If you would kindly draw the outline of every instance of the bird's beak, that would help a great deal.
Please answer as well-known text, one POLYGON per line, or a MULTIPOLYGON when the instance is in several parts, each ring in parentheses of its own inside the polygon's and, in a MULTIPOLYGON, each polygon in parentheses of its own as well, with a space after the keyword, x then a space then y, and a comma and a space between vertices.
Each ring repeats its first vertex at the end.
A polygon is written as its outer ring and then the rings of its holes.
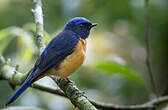
POLYGON ((94 27, 98 25, 97 23, 93 23, 91 26, 91 28, 94 27))

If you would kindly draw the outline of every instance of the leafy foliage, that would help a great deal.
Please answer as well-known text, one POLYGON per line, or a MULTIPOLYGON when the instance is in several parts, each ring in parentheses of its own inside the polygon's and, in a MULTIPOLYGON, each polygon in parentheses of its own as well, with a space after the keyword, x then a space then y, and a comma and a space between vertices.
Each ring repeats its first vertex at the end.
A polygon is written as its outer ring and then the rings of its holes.
MULTIPOLYGON (((100 101, 108 102, 112 102, 120 104, 137 104, 145 102, 151 97, 150 84, 148 84, 148 76, 146 70, 146 66, 144 62, 145 58, 144 45, 144 7, 143 0, 91 0, 70 0, 70 4, 65 0, 59 0, 56 2, 52 0, 43 1, 45 40, 46 45, 51 39, 51 35, 53 38, 63 27, 67 20, 76 16, 82 16, 87 18, 93 22, 96 22, 100 25, 90 33, 95 37, 91 36, 89 39, 97 40, 99 38, 103 38, 97 43, 88 42, 88 50, 93 47, 97 47, 97 51, 88 52, 87 58, 90 59, 85 63, 92 62, 97 62, 94 66, 85 64, 78 72, 70 77, 76 82, 78 87, 83 89, 87 94, 87 96, 100 101), (129 66, 119 64, 115 62, 106 60, 99 59, 99 55, 105 57, 109 55, 114 54, 123 57, 129 66), (108 49, 102 47, 108 46, 108 49), (97 58, 96 60, 91 58, 97 58)), ((35 49, 37 49, 35 35, 35 28, 30 10, 32 6, 31 0, 0 0, 0 53, 7 58, 11 58, 15 64, 25 65, 25 63, 29 63, 29 66, 24 71, 31 68, 38 56, 35 49)), ((151 30, 151 57, 153 69, 158 86, 160 91, 164 91, 167 86, 168 81, 167 78, 167 49, 167 23, 168 14, 167 1, 165 0, 160 1, 156 0, 150 0, 151 30)), ((42 108, 53 109, 57 103, 57 109, 73 109, 70 103, 59 97, 53 97, 53 95, 34 91, 31 93, 36 93, 41 97, 35 97, 32 95, 25 94, 28 98, 21 97, 16 104, 26 105, 23 100, 28 100, 30 103, 32 99, 37 101, 42 108)), ((0 82, 0 94, 4 94, 0 96, 0 107, 2 107, 6 100, 13 92, 7 83, 0 82)), ((47 83, 45 79, 45 84, 47 83)), ((29 90, 28 94, 30 94, 29 90)))
POLYGON ((138 84, 142 84, 144 82, 141 76, 136 71, 132 69, 127 66, 119 64, 113 61, 103 61, 101 62, 100 62, 96 65, 97 69, 98 69, 105 72, 106 73, 111 75, 118 74, 126 77, 134 82, 136 82, 138 84))
POLYGON ((0 31, 0 45, 1 43, 0 53, 2 53, 2 54, 6 52, 10 52, 8 50, 8 48, 13 48, 13 47, 9 46, 15 41, 16 43, 14 48, 16 49, 16 51, 15 52, 19 54, 17 55, 20 55, 22 60, 25 62, 30 61, 28 60, 32 59, 33 55, 35 52, 35 46, 33 42, 32 35, 29 33, 18 27, 9 27, 0 31))

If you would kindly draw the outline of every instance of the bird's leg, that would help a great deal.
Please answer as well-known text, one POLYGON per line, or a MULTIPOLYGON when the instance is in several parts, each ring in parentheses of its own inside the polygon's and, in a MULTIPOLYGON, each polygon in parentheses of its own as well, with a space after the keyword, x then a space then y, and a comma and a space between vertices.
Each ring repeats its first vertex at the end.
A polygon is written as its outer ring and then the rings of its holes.
POLYGON ((60 78, 56 81, 59 83, 56 83, 60 86, 65 86, 69 84, 73 84, 73 82, 68 78, 60 78))
POLYGON ((67 83, 72 83, 73 84, 75 83, 71 80, 69 79, 71 78, 66 77, 68 78, 64 78, 67 80, 67 83))

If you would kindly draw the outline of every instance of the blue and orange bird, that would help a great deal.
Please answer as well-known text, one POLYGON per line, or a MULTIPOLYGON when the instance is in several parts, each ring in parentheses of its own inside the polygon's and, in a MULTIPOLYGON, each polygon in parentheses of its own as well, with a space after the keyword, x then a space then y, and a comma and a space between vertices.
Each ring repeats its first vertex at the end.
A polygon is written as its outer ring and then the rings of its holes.
POLYGON ((35 64, 32 72, 21 86, 9 100, 6 104, 7 105, 11 103, 17 99, 32 83, 39 79, 45 77, 43 76, 48 76, 53 75, 58 76, 62 78, 66 78, 67 77, 73 73, 81 66, 84 61, 85 57, 86 47, 87 42, 86 40, 88 37, 90 33, 91 28, 96 26, 98 24, 94 23, 92 24, 90 21, 85 18, 81 17, 77 17, 68 21, 68 22, 65 26, 62 32, 61 32, 55 37, 51 40, 37 60, 35 64))

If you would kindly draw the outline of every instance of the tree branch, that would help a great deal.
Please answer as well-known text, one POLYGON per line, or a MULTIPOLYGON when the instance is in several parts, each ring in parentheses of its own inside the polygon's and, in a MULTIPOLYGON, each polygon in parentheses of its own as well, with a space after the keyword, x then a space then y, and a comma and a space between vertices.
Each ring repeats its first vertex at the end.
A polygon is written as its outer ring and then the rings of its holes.
POLYGON ((144 6, 145 10, 145 18, 146 26, 145 35, 146 49, 147 56, 146 57, 146 63, 148 71, 148 73, 150 77, 151 82, 153 91, 157 98, 158 96, 159 98, 158 90, 157 92, 156 85, 154 79, 152 70, 151 66, 150 55, 150 34, 149 36, 150 32, 150 22, 149 13, 148 6, 149 0, 145 0, 145 8, 144 6))
POLYGON ((39 51, 39 53, 40 55, 43 51, 45 47, 44 36, 43 32, 44 33, 43 29, 44 31, 43 24, 43 17, 42 4, 41 0, 33 0, 33 2, 35 5, 35 9, 33 9, 31 10, 34 15, 35 22, 36 26, 36 34, 39 51))
MULTIPOLYGON (((158 106, 166 102, 168 102, 168 96, 158 98, 157 100, 155 99, 144 104, 140 105, 122 106, 111 104, 106 104, 98 102, 92 101, 88 102, 90 101, 84 96, 83 92, 80 91, 73 82, 67 79, 62 79, 58 80, 53 77, 52 78, 58 85, 63 91, 63 92, 57 89, 46 87, 42 85, 37 84, 33 84, 32 87, 40 90, 43 91, 69 98, 73 104, 82 110, 95 110, 97 109, 95 107, 99 108, 107 110, 139 110, 154 109, 158 106), (93 105, 95 105, 96 106, 94 107, 93 105)), ((15 86, 17 85, 21 85, 22 83, 26 78, 28 74, 23 74, 17 71, 16 70, 16 69, 10 66, 9 65, 1 55, 0 57, 0 79, 3 80, 8 80, 9 83, 15 86)), ((37 38, 38 46, 40 50, 40 52, 41 54, 45 46, 44 44, 43 25, 43 20, 42 5, 41 0, 33 0, 33 1, 35 5, 35 9, 33 10, 32 11, 35 17, 36 29, 37 38)), ((152 83, 154 84, 154 82, 151 69, 149 57, 150 56, 149 53, 149 26, 148 15, 147 13, 146 19, 147 19, 146 23, 147 25, 146 34, 147 54, 147 63, 149 74, 150 74, 152 83)), ((146 5, 147 7, 148 0, 146 0, 146 5)))
MULTIPOLYGON (((80 92, 78 88, 74 88, 74 86, 72 86, 73 88, 74 89, 70 88, 73 90, 68 92, 63 90, 66 90, 68 89, 69 91, 69 87, 71 87, 71 85, 69 85, 69 83, 67 83, 67 85, 64 86, 68 88, 67 89, 66 89, 63 86, 59 87, 66 93, 66 94, 68 97, 71 101, 73 105, 74 105, 80 109, 81 110, 98 110, 86 99, 88 98, 84 97, 78 93, 80 92), (68 96, 67 94, 70 94, 72 91, 75 91, 72 93, 71 94, 74 97, 69 97, 69 95, 68 96)), ((41 0, 33 0, 33 1, 35 5, 35 9, 31 11, 34 13, 34 14, 36 26, 36 30, 38 45, 40 51, 40 55, 41 54, 45 46, 44 42, 43 27, 43 17, 42 8, 42 4, 41 0)), ((60 85, 59 83, 56 84, 60 85)))
POLYGON ((69 98, 73 104, 81 110, 97 110, 89 101, 82 91, 80 91, 72 81, 67 78, 63 79, 59 79, 55 77, 51 77, 64 92, 66 94, 67 98, 69 98))
MULTIPOLYGON (((81 96, 82 97, 85 99, 86 98, 78 89, 72 81, 68 82, 67 82, 65 78, 63 81, 58 82, 58 80, 54 79, 56 82, 64 92, 61 91, 61 90, 49 87, 43 86, 45 85, 36 84, 36 83, 31 86, 33 88, 46 92, 57 95, 62 96, 66 98, 69 98, 74 104, 74 101, 77 106, 81 106, 80 103, 78 103, 76 104, 77 99, 81 96), (76 93, 78 94, 77 97, 74 97, 73 94, 77 94, 76 93)), ((136 105, 124 106, 112 104, 103 103, 91 100, 88 100, 97 108, 107 110, 143 110, 150 109, 154 110, 159 106, 163 104, 168 102, 168 96, 164 96, 157 99, 154 99, 148 102, 141 105, 136 105)), ((7 81, 11 84, 15 86, 17 85, 21 85, 24 80, 26 79, 27 75, 26 75, 15 70, 15 68, 10 66, 9 65, 3 57, 4 56, 0 56, 0 78, 1 80, 5 80, 7 81)), ((86 101, 81 100, 84 102, 86 101)))

